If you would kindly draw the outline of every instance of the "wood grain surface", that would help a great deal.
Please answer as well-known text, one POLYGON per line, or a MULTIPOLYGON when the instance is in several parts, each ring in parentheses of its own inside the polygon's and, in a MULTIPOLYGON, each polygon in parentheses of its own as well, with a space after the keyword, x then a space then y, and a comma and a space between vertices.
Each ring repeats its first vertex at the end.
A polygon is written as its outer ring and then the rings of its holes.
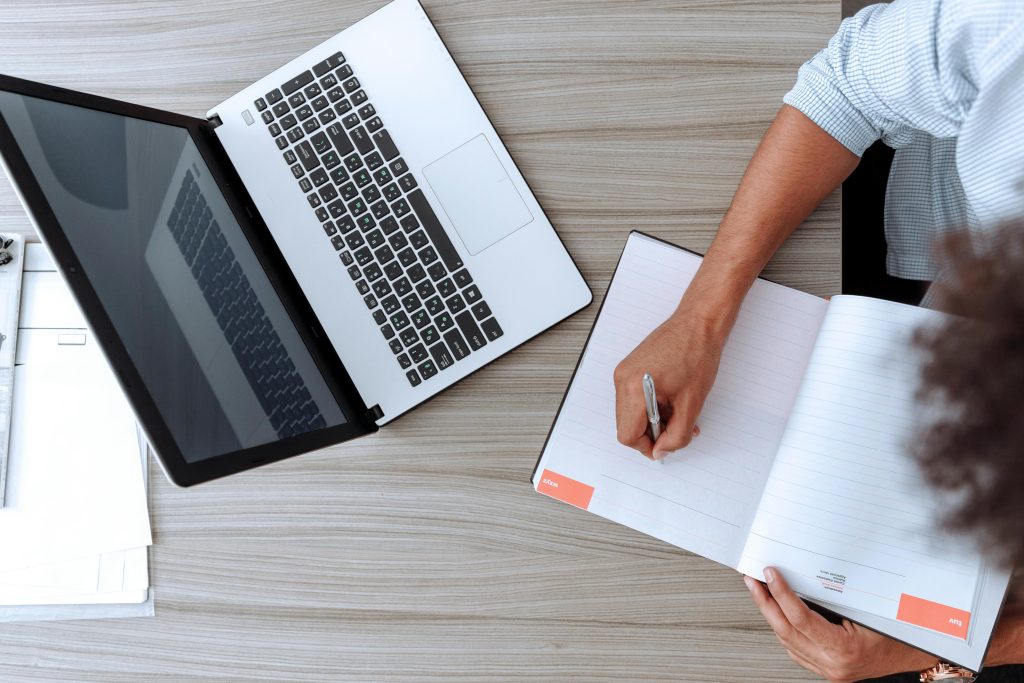
MULTIPOLYGON (((789 681, 809 678, 780 649, 733 571, 534 493, 528 479, 629 229, 641 229, 699 251, 706 249, 746 164, 802 62, 823 46, 840 21, 836 0, 505 0, 425 0, 425 7, 596 294, 593 306, 473 376, 374 436, 188 490, 175 490, 152 464, 153 578, 157 599, 155 619, 0 625, 1 681, 566 681, 789 681)), ((170 0, 5 0, 0 6, 0 72, 195 115, 379 7, 381 0, 170 0)), ((822 296, 839 288, 839 218, 837 194, 783 248, 765 275, 822 296)), ((16 196, 0 181, 0 230, 32 234, 16 196)))

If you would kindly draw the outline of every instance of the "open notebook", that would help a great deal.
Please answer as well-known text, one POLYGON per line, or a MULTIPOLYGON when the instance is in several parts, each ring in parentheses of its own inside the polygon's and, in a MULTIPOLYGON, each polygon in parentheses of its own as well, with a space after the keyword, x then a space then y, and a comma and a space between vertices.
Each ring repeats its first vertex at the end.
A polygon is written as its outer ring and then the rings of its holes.
POLYGON ((613 369, 644 337, 671 314, 702 261, 700 256, 639 233, 631 234, 532 480, 540 492, 648 534, 759 579, 765 566, 777 566, 799 594, 847 617, 975 671, 980 668, 1011 574, 987 563, 969 543, 944 533, 937 523, 943 504, 927 487, 905 447, 913 436, 919 359, 909 340, 915 328, 941 320, 942 313, 863 297, 838 296, 829 301, 760 279, 750 290, 722 356, 719 374, 699 419, 701 433, 690 446, 657 464, 616 442, 613 369))

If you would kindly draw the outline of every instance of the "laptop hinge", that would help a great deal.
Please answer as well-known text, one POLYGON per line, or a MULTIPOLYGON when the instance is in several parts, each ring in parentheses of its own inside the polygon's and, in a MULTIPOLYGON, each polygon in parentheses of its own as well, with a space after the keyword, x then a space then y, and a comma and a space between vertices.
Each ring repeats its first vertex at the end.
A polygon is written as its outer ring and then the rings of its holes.
POLYGON ((209 117, 208 121, 212 124, 213 128, 216 128, 224 124, 219 115, 216 114, 210 117, 209 117))
POLYGON ((378 403, 367 410, 366 416, 372 421, 375 422, 384 416, 384 412, 380 407, 378 403))

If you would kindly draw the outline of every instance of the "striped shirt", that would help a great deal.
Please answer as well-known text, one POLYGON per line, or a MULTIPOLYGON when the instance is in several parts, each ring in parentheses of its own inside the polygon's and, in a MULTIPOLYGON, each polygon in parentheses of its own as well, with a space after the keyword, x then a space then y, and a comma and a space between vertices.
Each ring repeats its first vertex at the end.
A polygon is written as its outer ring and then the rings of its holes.
POLYGON ((896 150, 886 196, 885 228, 888 245, 887 268, 892 276, 931 281, 939 275, 933 253, 934 238, 943 231, 965 226, 975 232, 988 229, 1009 218, 1024 216, 1024 0, 896 0, 891 4, 872 5, 844 21, 826 48, 801 67, 795 86, 783 101, 797 108, 858 157, 879 138, 896 150))

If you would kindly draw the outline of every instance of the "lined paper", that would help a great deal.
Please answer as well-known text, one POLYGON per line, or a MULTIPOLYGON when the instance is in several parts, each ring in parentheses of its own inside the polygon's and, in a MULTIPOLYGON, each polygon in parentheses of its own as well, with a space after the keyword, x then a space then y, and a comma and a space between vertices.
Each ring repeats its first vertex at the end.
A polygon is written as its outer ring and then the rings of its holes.
MULTIPOLYGON (((827 305, 818 298, 759 279, 748 294, 723 354, 718 377, 698 422, 702 432, 686 449, 668 457, 664 464, 652 462, 616 441, 613 372, 616 365, 673 312, 701 262, 701 257, 640 234, 631 234, 577 372, 539 464, 535 483, 539 491, 551 493, 564 477, 594 489, 585 509, 731 567, 737 563, 827 305), (549 486, 542 486, 546 471, 551 474, 549 486)), ((575 504, 580 498, 562 498, 575 504)))
POLYGON ((896 619, 899 608, 923 599, 948 607, 953 623, 947 630, 954 636, 966 638, 969 623, 958 611, 972 611, 980 562, 975 550, 940 530, 934 521, 940 516, 939 502, 925 489, 916 463, 907 454, 918 427, 915 395, 923 356, 913 347, 911 337, 917 327, 939 321, 945 316, 936 311, 860 297, 840 296, 832 300, 798 394, 739 567, 741 571, 759 578, 764 565, 778 566, 796 590, 807 596, 896 619))

